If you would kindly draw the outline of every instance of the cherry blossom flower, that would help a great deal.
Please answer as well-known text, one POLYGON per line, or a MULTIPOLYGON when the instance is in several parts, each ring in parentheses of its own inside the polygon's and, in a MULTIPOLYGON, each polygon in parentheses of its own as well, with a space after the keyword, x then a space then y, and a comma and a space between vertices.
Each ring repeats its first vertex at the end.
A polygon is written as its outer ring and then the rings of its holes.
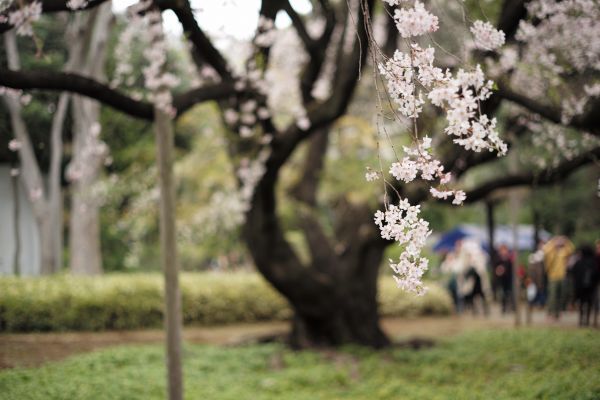
POLYGON ((9 141, 8 146, 9 150, 15 152, 19 151, 22 147, 22 144, 20 140, 16 139, 13 139, 9 141))
POLYGON ((485 22, 478 20, 476 20, 470 30, 473 34, 475 38, 475 46, 480 49, 485 50, 493 50, 498 48, 505 44, 505 34, 501 31, 494 28, 489 22, 485 22))
POLYGON ((8 23, 16 28, 17 35, 24 36, 33 36, 33 28, 31 24, 39 19, 42 13, 42 5, 41 1, 37 0, 27 4, 23 4, 17 9, 9 13, 8 18, 8 23))
POLYGON ((379 172, 375 171, 374 172, 371 168, 367 167, 367 171, 365 174, 365 179, 369 182, 371 182, 379 179, 380 175, 379 176, 379 172))
POLYGON ((68 1, 67 2, 67 7, 72 10, 76 10, 85 8, 88 4, 88 1, 86 0, 70 0, 68 1))
POLYGON ((406 38, 414 36, 418 36, 438 30, 438 18, 426 10, 423 3, 415 1, 413 8, 406 8, 396 9, 394 13, 394 19, 396 26, 402 37, 406 38))

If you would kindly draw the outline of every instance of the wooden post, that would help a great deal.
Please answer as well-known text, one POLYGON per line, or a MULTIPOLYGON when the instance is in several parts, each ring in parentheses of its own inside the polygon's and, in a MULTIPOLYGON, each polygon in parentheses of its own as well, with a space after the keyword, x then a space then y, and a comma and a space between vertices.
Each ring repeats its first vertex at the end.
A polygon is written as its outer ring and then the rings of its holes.
POLYGON ((16 167, 13 165, 10 172, 12 185, 13 199, 14 234, 15 236, 15 245, 13 269, 15 276, 21 276, 20 269, 21 241, 20 226, 20 196, 19 175, 12 172, 16 167))
POLYGON ((178 267, 176 243, 175 212, 175 191, 173 179, 173 152, 174 144, 172 123, 171 118, 163 111, 155 106, 154 112, 155 116, 154 121, 159 176, 160 198, 160 226, 161 262, 164 274, 165 288, 165 320, 167 361, 168 395, 169 400, 183 400, 183 389, 181 345, 182 318, 181 299, 178 277, 178 267))
POLYGON ((518 214, 520 203, 518 195, 514 190, 510 194, 510 215, 513 237, 513 250, 515 257, 513 265, 513 273, 512 277, 513 281, 513 288, 515 319, 515 326, 521 326, 520 305, 519 303, 520 299, 520 287, 518 273, 518 214))

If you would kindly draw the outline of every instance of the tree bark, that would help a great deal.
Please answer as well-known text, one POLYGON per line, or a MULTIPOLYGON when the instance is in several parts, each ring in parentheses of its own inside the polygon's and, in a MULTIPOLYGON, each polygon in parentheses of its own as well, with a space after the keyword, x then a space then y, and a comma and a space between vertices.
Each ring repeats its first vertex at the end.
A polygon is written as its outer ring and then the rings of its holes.
POLYGON ((14 276, 21 276, 20 269, 21 243, 20 222, 20 196, 19 175, 13 175, 11 170, 11 177, 13 200, 13 218, 14 224, 15 246, 13 266, 14 276))
MULTIPOLYGON (((333 347, 351 343, 377 348, 383 347, 391 343, 380 327, 377 303, 377 280, 379 268, 387 243, 380 238, 368 207, 340 200, 336 212, 335 236, 331 240, 317 220, 315 198, 316 184, 322 164, 314 154, 326 154, 320 146, 313 146, 305 164, 305 174, 301 181, 303 190, 294 190, 298 197, 299 223, 309 247, 311 260, 307 266, 302 263, 291 245, 286 239, 276 212, 276 200, 274 188, 277 175, 269 169, 255 190, 253 201, 244 226, 244 237, 257 267, 263 275, 290 303, 295 313, 289 340, 292 348, 333 347)), ((326 142, 326 132, 319 132, 325 136, 313 141, 322 145, 326 142)))
MULTIPOLYGON (((382 258, 384 246, 366 246, 364 257, 353 262, 344 257, 340 261, 341 272, 340 280, 334 283, 329 290, 321 290, 313 295, 315 304, 329 304, 327 308, 321 308, 317 313, 306 313, 299 304, 293 307, 296 311, 293 319, 290 343, 293 348, 334 347, 346 344, 357 344, 375 348, 383 348, 391 343, 380 327, 377 299, 377 285, 378 267, 382 258)), ((293 306, 295 300, 289 299, 293 306)))
MULTIPOLYGON (((20 140, 19 160, 21 167, 22 182, 31 200, 40 239, 40 255, 41 263, 40 274, 49 274, 59 271, 62 265, 62 199, 60 183, 60 165, 62 158, 62 130, 68 103, 68 94, 61 94, 58 102, 51 129, 51 146, 50 167, 47 182, 43 179, 41 170, 35 155, 26 124, 21 115, 21 105, 17 99, 5 95, 5 99, 10 115, 12 128, 16 139, 20 140)), ((8 65, 11 70, 16 70, 20 69, 20 62, 15 35, 12 31, 5 34, 5 43, 8 65)))
MULTIPOLYGON (((79 177, 71 183, 70 239, 70 269, 73 274, 86 275, 97 275, 103 272, 100 236, 99 209, 101 204, 93 192, 98 180, 106 154, 97 150, 102 144, 98 136, 100 109, 100 103, 76 94, 73 98, 73 158, 71 162, 79 172, 79 177)), ((103 80, 109 28, 112 20, 111 4, 109 2, 97 7, 90 15, 77 15, 78 19, 71 34, 81 42, 72 50, 79 52, 78 58, 81 63, 75 69, 82 71, 85 75, 98 80, 103 80)))
POLYGON ((357 344, 377 348, 385 347, 390 341, 380 327, 377 300, 377 277, 385 246, 383 241, 365 242, 356 249, 330 259, 313 260, 310 266, 301 265, 296 256, 284 249, 288 246, 277 239, 278 245, 263 239, 266 236, 274 238, 258 226, 247 224, 246 236, 250 251, 260 271, 267 279, 290 303, 294 310, 291 334, 289 340, 292 347, 299 349, 318 347, 334 347, 346 344, 357 344))

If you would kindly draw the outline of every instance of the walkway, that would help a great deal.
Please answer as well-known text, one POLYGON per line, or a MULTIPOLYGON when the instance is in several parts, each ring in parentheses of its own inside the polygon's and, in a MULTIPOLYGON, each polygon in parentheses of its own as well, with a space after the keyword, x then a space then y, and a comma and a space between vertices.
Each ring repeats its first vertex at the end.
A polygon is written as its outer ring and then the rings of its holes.
MULTIPOLYGON (((163 332, 158 330, 134 331, 82 332, 15 334, 0 334, 0 369, 18 367, 37 366, 50 361, 60 360, 74 354, 91 351, 109 346, 128 344, 142 344, 157 343, 163 341, 163 332)), ((383 328, 391 337, 404 339, 417 337, 434 339, 458 334, 463 332, 481 329, 510 329, 514 327, 514 315, 502 316, 496 307, 488 318, 470 315, 439 317, 422 317, 405 319, 399 318, 389 318, 382 320, 383 328)), ((217 327, 188 327, 184 329, 184 340, 190 343, 224 345, 232 345, 247 342, 268 335, 284 334, 288 328, 287 322, 267 322, 254 324, 232 325, 217 327)), ((549 321, 542 311, 533 313, 532 326, 541 327, 555 327, 567 329, 577 327, 577 316, 575 312, 566 313, 559 322, 549 321)))

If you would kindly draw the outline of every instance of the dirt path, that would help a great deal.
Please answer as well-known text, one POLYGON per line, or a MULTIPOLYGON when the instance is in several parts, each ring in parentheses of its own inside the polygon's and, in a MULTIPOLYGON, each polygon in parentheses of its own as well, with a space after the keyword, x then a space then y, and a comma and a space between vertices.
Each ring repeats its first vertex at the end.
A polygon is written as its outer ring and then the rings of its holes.
MULTIPOLYGON (((163 340, 163 332, 159 330, 135 331, 83 332, 16 334, 0 334, 0 369, 7 368, 37 366, 50 361, 60 360, 77 353, 87 352, 114 345, 156 343, 163 340)), ((463 332, 480 329, 510 329, 514 327, 514 315, 502 316, 497 309, 493 309, 490 317, 486 318, 469 315, 441 317, 397 318, 389 318, 382 320, 383 328, 391 337, 403 339, 417 337, 433 339, 455 335, 463 332)), ((263 336, 286 333, 289 324, 282 322, 269 322, 265 323, 234 325, 219 327, 189 327, 184 329, 184 341, 191 343, 225 345, 243 343, 263 336)), ((537 312, 533 315, 532 326, 548 326, 567 328, 577 328, 577 317, 575 313, 566 313, 559 323, 546 320, 545 313, 537 312)))

